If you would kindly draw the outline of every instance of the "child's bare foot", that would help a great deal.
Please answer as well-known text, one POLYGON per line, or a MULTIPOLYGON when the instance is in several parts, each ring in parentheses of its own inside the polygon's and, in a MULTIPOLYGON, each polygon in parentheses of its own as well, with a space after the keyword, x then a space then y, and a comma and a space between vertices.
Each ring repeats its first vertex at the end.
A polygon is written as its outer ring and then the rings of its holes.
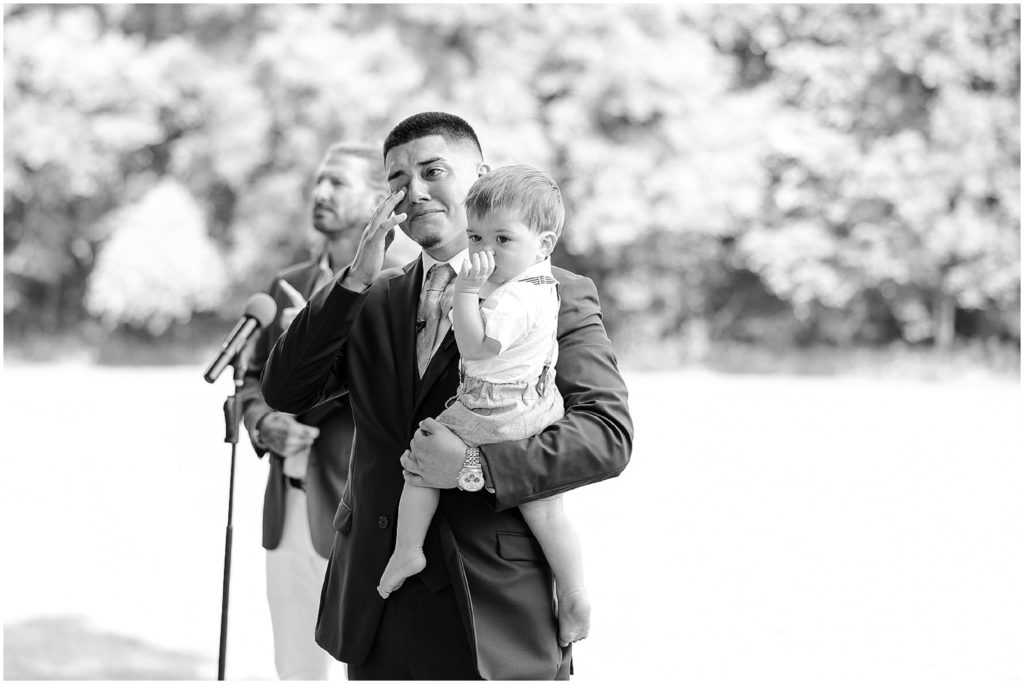
POLYGON ((421 546, 409 549, 396 549, 389 561, 380 580, 377 590, 381 597, 385 599, 402 585, 407 578, 422 571, 427 564, 421 546))
POLYGON ((584 588, 580 588, 569 591, 563 595, 559 593, 557 598, 559 631, 559 643, 563 647, 585 638, 589 633, 591 608, 588 594, 584 588))

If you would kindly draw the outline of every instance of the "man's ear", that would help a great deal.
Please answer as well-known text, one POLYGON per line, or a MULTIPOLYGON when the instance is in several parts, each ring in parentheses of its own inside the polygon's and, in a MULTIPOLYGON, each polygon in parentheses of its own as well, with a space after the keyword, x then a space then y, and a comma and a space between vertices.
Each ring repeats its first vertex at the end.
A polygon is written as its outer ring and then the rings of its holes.
POLYGON ((546 258, 550 256, 557 242, 557 237, 554 231, 545 231, 541 234, 540 253, 546 258))
POLYGON ((485 163, 481 162, 478 168, 478 178, 483 176, 490 172, 490 167, 485 163))

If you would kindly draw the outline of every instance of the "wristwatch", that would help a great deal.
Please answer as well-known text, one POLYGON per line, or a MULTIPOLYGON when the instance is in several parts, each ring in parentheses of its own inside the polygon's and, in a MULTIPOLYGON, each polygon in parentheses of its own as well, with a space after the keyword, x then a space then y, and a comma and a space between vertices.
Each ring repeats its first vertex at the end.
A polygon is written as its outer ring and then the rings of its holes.
POLYGON ((472 492, 476 492, 483 488, 484 482, 480 458, 480 451, 478 447, 474 446, 470 446, 466 448, 466 454, 463 466, 458 476, 457 483, 457 487, 463 491, 472 492))

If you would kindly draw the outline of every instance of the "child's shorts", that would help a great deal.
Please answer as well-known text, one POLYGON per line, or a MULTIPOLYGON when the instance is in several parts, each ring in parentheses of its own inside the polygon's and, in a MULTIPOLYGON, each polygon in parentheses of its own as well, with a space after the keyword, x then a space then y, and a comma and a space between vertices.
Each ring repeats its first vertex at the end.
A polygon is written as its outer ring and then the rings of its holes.
POLYGON ((540 383, 537 379, 506 383, 495 383, 471 376, 463 376, 456 396, 436 419, 453 431, 469 446, 498 443, 523 439, 537 434, 564 416, 563 399, 554 382, 554 370, 548 368, 546 382, 540 383), (538 394, 538 385, 543 385, 543 395, 538 394))

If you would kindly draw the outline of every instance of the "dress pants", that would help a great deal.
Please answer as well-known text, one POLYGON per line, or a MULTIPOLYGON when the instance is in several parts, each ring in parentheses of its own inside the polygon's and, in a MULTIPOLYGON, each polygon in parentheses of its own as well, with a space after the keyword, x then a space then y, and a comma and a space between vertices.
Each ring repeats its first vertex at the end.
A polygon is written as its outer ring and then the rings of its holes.
POLYGON ((347 671, 349 680, 480 680, 451 585, 433 593, 414 575, 387 599, 373 646, 366 662, 358 666, 348 665, 347 671))
POLYGON ((273 630, 276 670, 281 680, 326 680, 331 657, 316 644, 314 635, 320 596, 328 561, 318 554, 313 546, 307 514, 307 501, 305 491, 289 486, 286 490, 286 512, 282 537, 278 548, 266 551, 266 569, 267 593, 273 630))

